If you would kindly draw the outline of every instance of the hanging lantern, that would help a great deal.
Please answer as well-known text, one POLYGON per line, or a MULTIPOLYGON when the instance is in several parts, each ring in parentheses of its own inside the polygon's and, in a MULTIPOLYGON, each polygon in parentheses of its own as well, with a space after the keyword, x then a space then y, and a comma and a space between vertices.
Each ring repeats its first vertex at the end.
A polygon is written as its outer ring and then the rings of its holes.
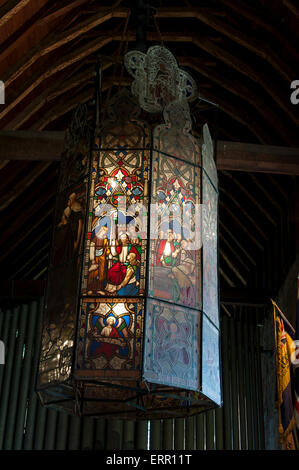
POLYGON ((192 135, 188 102, 197 96, 196 84, 190 75, 179 68, 173 55, 164 47, 156 46, 149 49, 147 55, 137 51, 129 52, 124 60, 127 70, 134 78, 131 93, 126 89, 120 90, 110 101, 107 108, 107 119, 91 132, 88 126, 86 106, 79 105, 74 114, 67 136, 61 169, 45 305, 40 357, 36 388, 43 404, 84 416, 108 416, 120 418, 147 419, 189 416, 222 404, 220 368, 220 334, 218 284, 218 193, 217 174, 213 156, 213 143, 206 124, 201 140, 192 135), (148 125, 148 112, 162 112, 159 125, 148 125))

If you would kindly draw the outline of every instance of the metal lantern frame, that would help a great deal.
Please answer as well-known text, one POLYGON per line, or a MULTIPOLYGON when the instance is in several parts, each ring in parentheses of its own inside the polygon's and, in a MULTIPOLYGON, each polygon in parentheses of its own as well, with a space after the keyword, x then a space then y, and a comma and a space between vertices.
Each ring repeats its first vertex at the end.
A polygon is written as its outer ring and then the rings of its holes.
POLYGON ((187 73, 180 70, 168 49, 153 47, 145 54, 135 51, 126 56, 126 66, 135 79, 131 92, 121 89, 110 101, 107 108, 108 118, 103 122, 99 122, 100 82, 99 65, 96 72, 95 122, 93 130, 89 127, 86 106, 78 104, 67 133, 58 190, 41 341, 41 350, 36 382, 36 389, 42 404, 83 416, 105 416, 129 419, 156 419, 189 416, 222 405, 221 376, 218 265, 218 190, 217 173, 213 155, 213 144, 208 127, 204 125, 201 139, 191 134, 191 121, 187 99, 196 96, 195 83, 187 73), (185 234, 178 227, 179 216, 175 212, 185 208, 194 223, 197 203, 202 205, 203 245, 195 249, 191 243, 191 224, 185 234), (149 65, 144 68, 148 57, 155 58, 156 76, 145 86, 149 65), (165 119, 157 125, 148 125, 148 112, 162 112, 165 119), (169 93, 169 84, 165 78, 178 77, 179 92, 169 93), (153 203, 159 208, 158 220, 149 209, 153 203), (153 229, 160 231, 158 237, 152 237, 153 229), (147 206, 147 214, 143 215, 141 206, 147 206), (168 216, 169 226, 162 225, 168 216), (167 70, 167 59, 171 65, 167 70))

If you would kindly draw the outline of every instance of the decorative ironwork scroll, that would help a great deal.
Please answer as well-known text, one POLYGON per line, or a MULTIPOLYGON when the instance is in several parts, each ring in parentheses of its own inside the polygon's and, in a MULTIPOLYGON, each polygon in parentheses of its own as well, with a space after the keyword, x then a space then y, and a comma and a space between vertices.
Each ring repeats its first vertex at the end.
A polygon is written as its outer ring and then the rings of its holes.
POLYGON ((133 95, 138 97, 140 105, 144 110, 154 113, 162 111, 166 105, 173 101, 177 100, 181 101, 186 100, 191 101, 197 96, 197 87, 195 82, 191 76, 185 71, 179 68, 176 59, 169 50, 164 47, 158 46, 154 46, 149 48, 146 54, 139 51, 131 51, 126 54, 125 59, 125 65, 128 71, 135 79, 131 87, 133 95))

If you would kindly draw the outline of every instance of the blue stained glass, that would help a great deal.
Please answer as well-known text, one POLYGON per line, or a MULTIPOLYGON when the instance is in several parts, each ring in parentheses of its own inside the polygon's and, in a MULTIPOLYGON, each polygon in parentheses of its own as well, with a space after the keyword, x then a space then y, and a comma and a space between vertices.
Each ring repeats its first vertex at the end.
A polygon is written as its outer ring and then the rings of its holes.
POLYGON ((144 364, 143 379, 149 382, 193 390, 198 390, 199 386, 200 368, 199 360, 200 354, 200 320, 201 312, 186 308, 151 299, 147 300, 147 312, 145 337, 146 337, 144 357, 144 364))
POLYGON ((221 381, 220 374, 220 362, 219 339, 219 332, 215 326, 203 314, 202 337, 202 392, 208 397, 215 401, 218 405, 222 405, 221 381))
POLYGON ((219 310, 218 287, 218 265, 217 242, 217 224, 218 202, 218 195, 204 171, 202 180, 203 190, 203 262, 203 311, 213 322, 217 327, 219 324, 219 310))

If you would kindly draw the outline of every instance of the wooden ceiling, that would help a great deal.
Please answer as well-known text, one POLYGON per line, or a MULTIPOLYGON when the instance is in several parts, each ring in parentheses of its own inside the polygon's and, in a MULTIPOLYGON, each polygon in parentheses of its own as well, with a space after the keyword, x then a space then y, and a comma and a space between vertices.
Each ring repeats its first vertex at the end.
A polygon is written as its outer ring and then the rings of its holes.
MULTIPOLYGON (((205 102, 198 99, 192 105, 195 130, 207 119, 215 137, 227 141, 299 148, 298 108, 290 102, 291 82, 298 78, 298 24, 299 10, 294 0, 197 0, 150 1, 156 12, 147 25, 148 46, 162 43, 175 54, 180 65, 190 72, 198 83, 201 98, 217 104, 218 112, 202 109, 205 102)), ((122 86, 129 86, 131 80, 123 65, 123 54, 135 47, 136 27, 135 2, 120 1, 52 0, 0 0, 0 79, 5 83, 5 104, 0 106, 0 131, 62 131, 66 129, 76 104, 84 101, 93 117, 94 72, 97 55, 101 56, 103 68, 102 91, 103 115, 108 99, 122 86)), ((232 289, 250 293, 250 289, 261 289, 265 292, 276 292, 296 255, 295 214, 297 178, 291 175, 220 171, 220 271, 223 296, 232 289)), ((59 162, 4 159, 0 161, 0 216, 2 221, 0 263, 2 279, 42 279, 46 277, 48 256, 50 244, 59 162)))

